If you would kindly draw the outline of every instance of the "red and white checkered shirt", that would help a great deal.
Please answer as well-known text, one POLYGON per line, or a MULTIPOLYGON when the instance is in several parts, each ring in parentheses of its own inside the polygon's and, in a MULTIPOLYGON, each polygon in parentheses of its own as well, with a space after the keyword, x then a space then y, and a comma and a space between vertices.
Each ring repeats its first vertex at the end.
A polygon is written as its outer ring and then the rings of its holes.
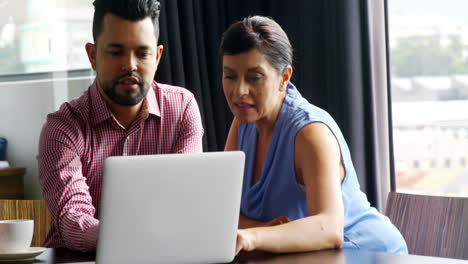
POLYGON ((103 168, 103 161, 110 156, 141 155, 171 153, 187 153, 202 152, 202 139, 203 131, 199 109, 192 93, 185 89, 154 82, 146 97, 140 114, 128 129, 124 129, 115 119, 100 94, 95 81, 82 96, 68 103, 63 104, 57 112, 49 114, 40 136, 38 157, 39 179, 43 196, 48 206, 52 218, 50 230, 43 245, 47 247, 66 247, 74 250, 87 251, 96 249, 103 168))

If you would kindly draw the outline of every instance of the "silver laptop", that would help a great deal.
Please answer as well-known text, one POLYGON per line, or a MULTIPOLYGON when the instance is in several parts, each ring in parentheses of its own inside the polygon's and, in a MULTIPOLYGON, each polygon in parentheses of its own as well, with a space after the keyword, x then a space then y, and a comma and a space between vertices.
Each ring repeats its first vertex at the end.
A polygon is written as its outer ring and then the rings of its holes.
POLYGON ((103 187, 101 200, 100 223, 96 261, 98 263, 209 263, 230 262, 234 259, 240 205, 245 156, 243 152, 234 151, 230 152, 212 152, 196 154, 178 154, 114 157, 107 158, 104 163, 103 187))

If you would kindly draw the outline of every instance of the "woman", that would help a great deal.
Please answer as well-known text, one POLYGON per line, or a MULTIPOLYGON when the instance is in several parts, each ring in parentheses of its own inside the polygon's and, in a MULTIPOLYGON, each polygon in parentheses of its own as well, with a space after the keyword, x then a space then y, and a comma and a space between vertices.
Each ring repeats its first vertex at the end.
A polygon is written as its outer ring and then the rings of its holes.
POLYGON ((274 252, 292 252, 316 250, 331 248, 358 248, 379 251, 407 253, 406 243, 399 232, 386 217, 370 206, 365 195, 360 190, 348 147, 339 128, 329 114, 306 101, 290 81, 292 74, 292 49, 287 36, 277 23, 267 17, 253 16, 231 25, 222 37, 220 51, 223 57, 223 86, 225 95, 234 118, 224 150, 243 150, 246 155, 246 160, 236 252, 258 250, 274 252))

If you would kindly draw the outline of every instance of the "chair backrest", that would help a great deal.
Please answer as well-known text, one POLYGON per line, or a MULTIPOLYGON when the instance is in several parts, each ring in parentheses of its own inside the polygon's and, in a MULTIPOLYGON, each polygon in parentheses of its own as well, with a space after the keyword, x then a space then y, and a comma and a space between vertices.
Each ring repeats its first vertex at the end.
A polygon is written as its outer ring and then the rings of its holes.
POLYGON ((49 229, 51 220, 50 215, 44 200, 0 200, 0 220, 23 219, 34 219, 34 232, 31 247, 40 247, 42 244, 49 229))
POLYGON ((387 201, 386 214, 392 222, 400 231, 406 240, 410 254, 463 259, 468 259, 468 198, 456 197, 446 197, 408 194, 404 193, 390 192, 387 201))

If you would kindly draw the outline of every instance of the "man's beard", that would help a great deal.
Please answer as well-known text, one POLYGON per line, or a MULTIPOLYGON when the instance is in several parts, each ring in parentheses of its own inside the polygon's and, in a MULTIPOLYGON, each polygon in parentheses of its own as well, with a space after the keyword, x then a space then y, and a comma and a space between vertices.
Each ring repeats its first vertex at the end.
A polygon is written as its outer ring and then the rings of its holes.
POLYGON ((137 104, 141 102, 146 96, 149 90, 150 84, 146 83, 140 75, 131 72, 127 72, 116 77, 109 81, 100 81, 99 83, 102 89, 109 99, 116 104, 124 106, 132 106, 137 104), (138 88, 136 92, 132 91, 124 90, 123 89, 122 94, 117 93, 117 86, 119 82, 123 77, 134 77, 138 79, 138 88))

